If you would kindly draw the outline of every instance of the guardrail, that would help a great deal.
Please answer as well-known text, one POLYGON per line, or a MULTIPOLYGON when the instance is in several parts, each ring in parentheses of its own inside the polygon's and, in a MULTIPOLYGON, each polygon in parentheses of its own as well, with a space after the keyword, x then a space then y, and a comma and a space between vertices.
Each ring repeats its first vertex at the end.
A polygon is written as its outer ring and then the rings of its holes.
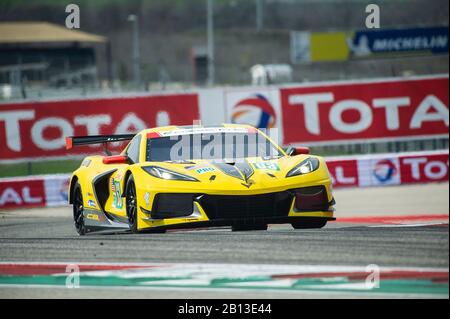
MULTIPOLYGON (((327 163, 335 188, 344 187, 363 187, 397 185, 418 183, 422 184, 434 182, 445 182, 449 180, 449 150, 442 151, 407 153, 395 153, 337 157, 326 158, 327 163)), ((63 174, 61 175, 50 175, 7 178, 0 179, 0 209, 9 209, 38 207, 67 206, 69 180, 71 175, 63 174)))

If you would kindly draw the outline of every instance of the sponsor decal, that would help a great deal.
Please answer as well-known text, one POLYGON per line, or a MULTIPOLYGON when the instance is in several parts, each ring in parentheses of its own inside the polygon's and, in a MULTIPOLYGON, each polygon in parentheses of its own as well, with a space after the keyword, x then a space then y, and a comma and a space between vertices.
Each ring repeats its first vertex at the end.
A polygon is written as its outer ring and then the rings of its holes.
POLYGON ((264 95, 260 94, 255 94, 255 95, 245 98, 237 102, 233 108, 231 118, 232 123, 243 124, 248 124, 260 128, 271 128, 275 127, 276 123, 276 114, 274 109, 269 100, 264 95))
POLYGON ((242 127, 191 127, 193 128, 179 129, 170 131, 158 132, 158 136, 163 137, 180 136, 196 134, 207 134, 230 133, 256 133, 256 130, 242 127))
POLYGON ((253 163, 253 165, 256 169, 271 170, 276 171, 280 171, 280 167, 278 163, 272 162, 255 162, 257 163, 253 163))
POLYGON ((202 174, 212 172, 213 172, 216 170, 212 167, 202 167, 204 168, 199 168, 195 170, 197 172, 195 173, 202 174))
POLYGON ((199 174, 203 174, 213 172, 217 170, 213 167, 206 165, 194 165, 192 166, 186 166, 185 169, 189 171, 193 170, 197 173, 199 174))
POLYGON ((123 207, 123 198, 121 197, 121 193, 120 180, 115 180, 117 179, 113 178, 111 180, 111 188, 113 195, 113 206, 118 209, 122 209, 123 207))
POLYGON ((84 159, 81 164, 80 166, 85 167, 89 167, 90 163, 91 165, 91 160, 89 159, 84 159))
POLYGON ((97 207, 95 201, 90 199, 89 199, 87 203, 88 207, 92 207, 95 208, 97 207))
POLYGON ((190 171, 191 170, 195 170, 197 173, 201 174, 203 173, 215 171, 215 168, 212 167, 206 164, 199 164, 201 165, 196 165, 186 166, 184 167, 185 169, 190 171))
POLYGON ((144 201, 146 205, 146 207, 149 207, 150 203, 150 194, 149 192, 145 192, 144 197, 144 201))
POLYGON ((90 213, 86 215, 86 218, 89 219, 98 221, 100 220, 98 215, 96 214, 92 214, 90 213))

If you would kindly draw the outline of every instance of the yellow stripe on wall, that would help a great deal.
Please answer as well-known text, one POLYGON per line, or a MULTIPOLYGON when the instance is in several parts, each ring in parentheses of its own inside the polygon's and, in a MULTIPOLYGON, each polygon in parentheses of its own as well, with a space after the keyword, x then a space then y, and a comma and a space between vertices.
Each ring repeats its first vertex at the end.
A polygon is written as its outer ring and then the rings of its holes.
POLYGON ((331 61, 343 61, 348 60, 350 51, 348 47, 346 38, 347 34, 344 32, 328 32, 324 33, 311 33, 311 58, 312 62, 331 61))

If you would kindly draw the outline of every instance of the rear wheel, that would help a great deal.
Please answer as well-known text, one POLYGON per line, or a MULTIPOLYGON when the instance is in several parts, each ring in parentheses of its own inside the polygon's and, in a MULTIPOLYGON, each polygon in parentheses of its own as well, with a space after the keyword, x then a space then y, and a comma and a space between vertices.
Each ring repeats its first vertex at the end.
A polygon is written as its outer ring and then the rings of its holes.
POLYGON ((137 215, 137 205, 136 190, 134 180, 132 176, 130 176, 126 184, 126 189, 125 193, 126 199, 126 211, 130 228, 130 230, 134 233, 138 233, 137 220, 138 216, 137 215))
POLYGON ((86 229, 84 221, 84 208, 82 192, 81 187, 78 182, 77 182, 74 188, 73 195, 73 216, 75 228, 78 234, 82 236, 86 234, 86 229))
POLYGON ((295 229, 318 229, 322 228, 327 224, 327 220, 313 220, 309 221, 307 220, 302 220, 304 221, 299 221, 291 223, 292 227, 295 229))
POLYGON ((232 226, 232 231, 244 231, 261 230, 266 230, 268 229, 268 225, 266 224, 236 224, 232 226))

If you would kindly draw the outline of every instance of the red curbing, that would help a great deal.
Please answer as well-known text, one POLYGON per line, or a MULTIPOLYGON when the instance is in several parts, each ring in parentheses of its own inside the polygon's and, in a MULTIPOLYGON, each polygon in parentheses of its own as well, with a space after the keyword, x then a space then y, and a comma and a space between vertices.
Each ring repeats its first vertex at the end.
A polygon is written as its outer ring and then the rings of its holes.
POLYGON ((400 216, 402 215, 394 216, 378 216, 356 217, 337 217, 336 222, 345 223, 357 223, 380 224, 401 224, 405 222, 422 221, 444 221, 449 222, 449 214, 435 214, 433 215, 410 215, 400 216))
MULTIPOLYGON (((447 283, 449 280, 449 273, 440 271, 427 271, 405 270, 398 271, 382 271, 380 275, 384 280, 390 280, 413 279, 413 280, 426 279, 430 280, 434 282, 447 283)), ((273 275, 272 278, 277 279, 301 279, 324 278, 328 278, 345 277, 351 280, 364 280, 368 277, 368 272, 320 272, 316 273, 309 273, 291 274, 273 275)))
MULTIPOLYGON (((18 263, 18 264, 11 263, 9 264, 0 264, 0 275, 45 275, 62 274, 66 273, 67 266, 77 264, 44 264, 46 263, 38 264, 31 263, 27 264, 18 263)), ((94 271, 104 271, 125 270, 145 268, 154 268, 159 266, 135 265, 131 265, 87 264, 80 264, 79 268, 81 272, 94 271)))

